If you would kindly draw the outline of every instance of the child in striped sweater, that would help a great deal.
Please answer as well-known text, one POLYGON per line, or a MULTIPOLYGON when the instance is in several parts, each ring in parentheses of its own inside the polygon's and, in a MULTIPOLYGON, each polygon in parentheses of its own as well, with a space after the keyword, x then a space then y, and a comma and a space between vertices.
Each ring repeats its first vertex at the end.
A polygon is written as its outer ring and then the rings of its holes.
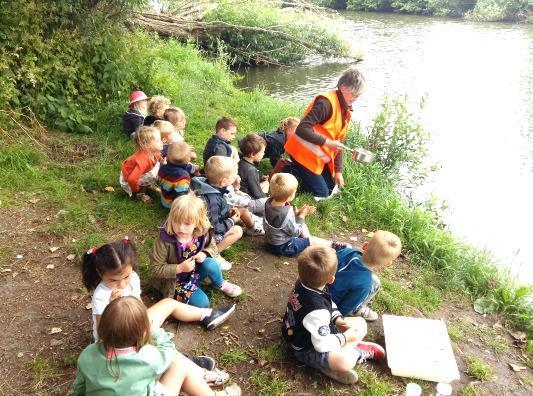
POLYGON ((186 142, 175 142, 169 145, 166 164, 161 166, 158 173, 158 183, 161 189, 161 204, 169 210, 173 202, 177 197, 190 193, 191 175, 198 171, 196 165, 190 163, 191 159, 191 148, 186 142))

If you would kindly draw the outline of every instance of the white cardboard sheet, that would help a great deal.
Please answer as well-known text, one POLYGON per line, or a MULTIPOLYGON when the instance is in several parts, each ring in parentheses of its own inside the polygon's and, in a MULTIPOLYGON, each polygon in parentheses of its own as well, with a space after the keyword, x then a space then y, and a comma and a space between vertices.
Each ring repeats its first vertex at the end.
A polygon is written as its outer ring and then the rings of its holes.
POLYGON ((388 365, 393 375, 437 382, 444 382, 448 383, 460 378, 460 376, 445 323, 441 320, 436 320, 389 315, 383 315, 383 319, 388 365))

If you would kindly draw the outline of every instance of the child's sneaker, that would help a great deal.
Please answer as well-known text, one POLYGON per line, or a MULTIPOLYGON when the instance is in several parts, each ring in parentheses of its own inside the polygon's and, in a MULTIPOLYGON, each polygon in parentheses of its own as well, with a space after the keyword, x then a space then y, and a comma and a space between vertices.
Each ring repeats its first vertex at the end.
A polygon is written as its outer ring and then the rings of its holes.
POLYGON ((263 225, 263 219, 259 217, 254 215, 253 218, 253 224, 252 226, 245 229, 245 234, 249 236, 253 236, 264 235, 265 233, 263 225))
POLYGON ((358 311, 353 314, 353 316, 357 316, 361 317, 367 321, 367 322, 371 322, 376 321, 379 317, 378 313, 374 311, 367 306, 362 306, 358 311))
POLYGON ((211 371, 216 367, 216 363, 214 359, 212 357, 200 355, 198 356, 190 356, 186 355, 186 357, 197 365, 201 368, 211 371))
POLYGON ((351 246, 350 244, 338 241, 333 241, 331 242, 331 246, 336 252, 340 251, 346 248, 351 248, 351 246))
POLYGON ((345 372, 337 371, 322 369, 320 369, 320 372, 325 375, 343 384, 353 384, 357 382, 358 380, 358 376, 357 374, 354 370, 344 371, 345 372))
POLYGON ((386 354, 385 349, 378 344, 370 342, 362 341, 357 344, 357 348, 361 351, 361 358, 358 362, 364 361, 369 359, 378 360, 383 359, 386 354))
POLYGON ((216 259, 219 264, 222 271, 227 271, 231 270, 232 266, 232 263, 228 261, 223 257, 222 256, 218 256, 216 259))
POLYGON ((226 295, 230 297, 237 297, 242 294, 242 289, 237 285, 231 283, 225 280, 219 289, 220 290, 226 295))
POLYGON ((136 196, 136 198, 145 204, 151 204, 153 203, 153 199, 148 195, 145 193, 137 193, 136 196))
POLYGON ((202 323, 206 328, 206 329, 210 330, 214 328, 224 322, 235 310, 237 304, 230 304, 232 305, 227 305, 219 307, 212 308, 212 313, 208 316, 203 319, 202 323))

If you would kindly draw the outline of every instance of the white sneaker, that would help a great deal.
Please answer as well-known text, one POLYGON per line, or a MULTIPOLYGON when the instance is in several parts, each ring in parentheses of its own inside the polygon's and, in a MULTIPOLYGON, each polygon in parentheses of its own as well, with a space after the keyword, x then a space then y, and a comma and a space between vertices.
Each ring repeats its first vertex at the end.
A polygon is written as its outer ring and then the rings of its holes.
POLYGON ((320 372, 325 375, 341 383, 346 384, 353 384, 357 382, 358 381, 358 377, 357 373, 353 370, 351 370, 343 372, 323 369, 320 369, 320 372))
POLYGON ((221 291, 226 295, 230 297, 237 297, 242 294, 242 290, 238 285, 230 283, 231 282, 225 281, 224 281, 222 285, 219 289, 221 291))
POLYGON ((367 306, 363 306, 363 307, 353 314, 353 316, 359 316, 366 320, 366 321, 371 322, 376 321, 379 317, 378 313, 374 311, 367 306))
POLYGON ((228 261, 223 257, 222 256, 218 256, 216 259, 219 264, 222 271, 227 271, 231 270, 232 266, 232 263, 228 261))
POLYGON ((263 225, 263 219, 259 217, 255 216, 254 220, 254 224, 252 226, 245 229, 245 234, 249 236, 253 236, 264 235, 265 233, 263 225))

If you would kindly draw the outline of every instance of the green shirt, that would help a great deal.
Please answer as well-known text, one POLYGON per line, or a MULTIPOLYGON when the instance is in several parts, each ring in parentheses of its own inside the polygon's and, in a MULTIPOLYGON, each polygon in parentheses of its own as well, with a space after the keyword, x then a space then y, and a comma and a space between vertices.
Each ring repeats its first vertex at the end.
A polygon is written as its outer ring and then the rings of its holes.
POLYGON ((161 329, 155 329, 152 334, 154 345, 150 344, 144 345, 138 352, 133 348, 116 349, 116 357, 109 359, 102 343, 98 342, 90 345, 83 350, 78 359, 78 371, 74 387, 74 395, 97 395, 105 396, 116 395, 141 396, 153 395, 156 378, 166 371, 177 355, 175 346, 171 339, 172 335, 161 329), (115 380, 108 368, 111 362, 113 370, 119 372, 119 378, 115 380))

